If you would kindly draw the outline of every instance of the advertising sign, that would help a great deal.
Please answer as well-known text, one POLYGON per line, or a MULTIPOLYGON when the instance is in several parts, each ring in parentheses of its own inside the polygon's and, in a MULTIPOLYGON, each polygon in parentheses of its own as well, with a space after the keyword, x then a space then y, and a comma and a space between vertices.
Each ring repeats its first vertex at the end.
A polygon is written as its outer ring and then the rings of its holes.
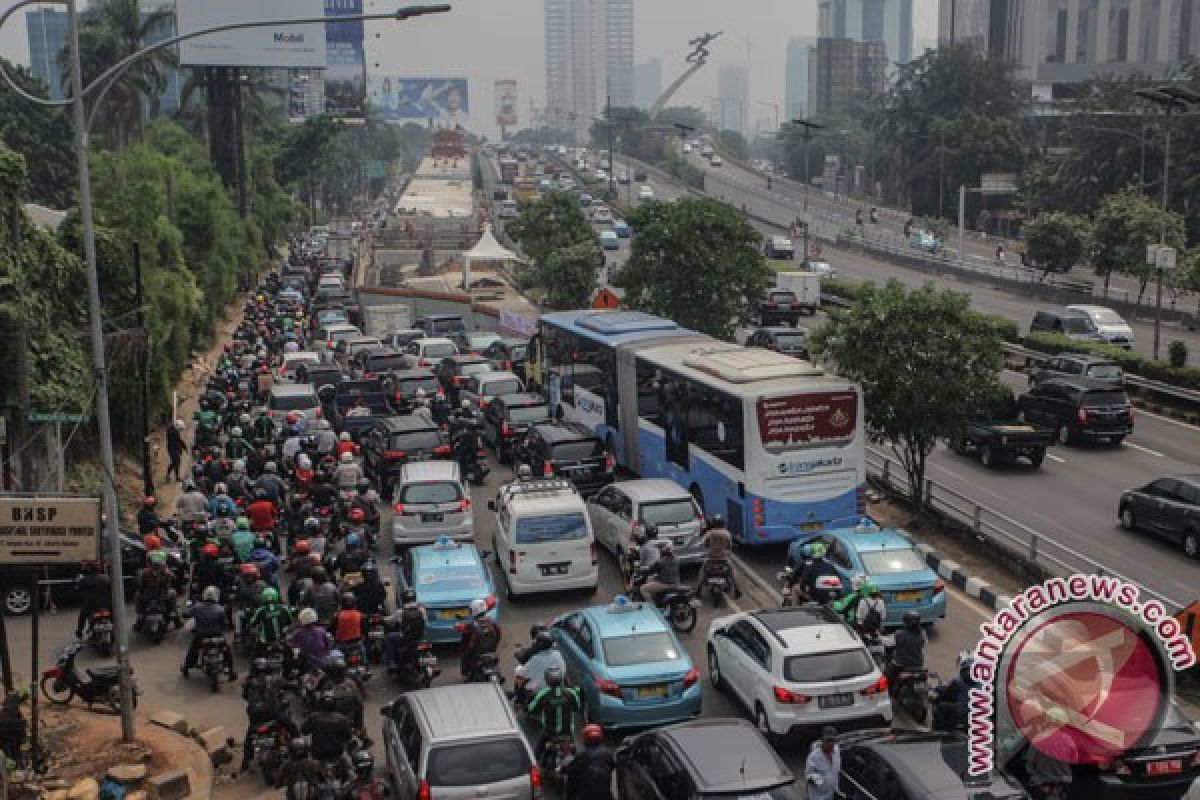
MULTIPOLYGON (((326 66, 326 31, 322 24, 303 25, 271 25, 225 31, 188 40, 179 44, 180 66, 238 66, 272 68, 322 68, 326 66)), ((243 0, 176 0, 177 27, 180 35, 230 24, 304 18, 319 18, 325 15, 325 0, 256 0, 250 3, 243 0)))
POLYGON ((517 84, 515 80, 506 79, 504 80, 496 80, 494 84, 494 93, 497 125, 503 127, 518 125, 517 108, 518 97, 517 92, 517 84))
MULTIPOLYGON (((324 86, 325 112, 340 116, 351 113, 356 116, 361 115, 365 91, 364 25, 362 20, 326 23, 326 47, 327 65, 323 74, 324 86)), ((363 0, 324 0, 324 14, 329 17, 363 15, 363 0)))
POLYGON ((438 127, 453 128, 466 125, 469 110, 468 81, 464 78, 408 78, 373 74, 368 81, 369 99, 382 118, 391 122, 430 121, 438 127))
POLYGON ((841 443, 852 438, 856 429, 858 398, 854 390, 819 392, 780 397, 760 399, 757 404, 757 414, 761 443, 768 450, 841 443))
POLYGON ((0 564, 35 564, 76 563, 97 558, 99 550, 100 500, 96 498, 62 497, 40 497, 34 498, 0 497, 0 564))

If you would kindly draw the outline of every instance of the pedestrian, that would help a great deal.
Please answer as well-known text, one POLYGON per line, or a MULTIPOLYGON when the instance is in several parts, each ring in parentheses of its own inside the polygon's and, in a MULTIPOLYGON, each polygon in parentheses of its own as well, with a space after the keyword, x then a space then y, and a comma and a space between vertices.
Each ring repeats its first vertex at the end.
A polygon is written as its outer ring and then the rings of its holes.
POLYGON ((173 473, 175 482, 181 480, 180 472, 182 456, 187 447, 182 435, 185 425, 183 420, 176 419, 166 431, 166 441, 169 463, 166 473, 166 480, 170 482, 173 473))
POLYGON ((813 743, 805 764, 806 795, 808 800, 833 800, 837 793, 841 764, 840 750, 836 742, 837 730, 831 726, 825 726, 822 730, 820 741, 813 743))

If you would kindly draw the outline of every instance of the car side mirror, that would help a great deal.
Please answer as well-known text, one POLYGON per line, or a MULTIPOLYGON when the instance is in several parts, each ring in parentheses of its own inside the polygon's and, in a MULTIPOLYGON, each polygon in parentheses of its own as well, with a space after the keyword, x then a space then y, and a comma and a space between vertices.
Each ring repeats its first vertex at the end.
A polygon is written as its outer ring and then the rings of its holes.
POLYGON ((497 511, 496 501, 489 500, 487 504, 488 509, 493 512, 497 511))

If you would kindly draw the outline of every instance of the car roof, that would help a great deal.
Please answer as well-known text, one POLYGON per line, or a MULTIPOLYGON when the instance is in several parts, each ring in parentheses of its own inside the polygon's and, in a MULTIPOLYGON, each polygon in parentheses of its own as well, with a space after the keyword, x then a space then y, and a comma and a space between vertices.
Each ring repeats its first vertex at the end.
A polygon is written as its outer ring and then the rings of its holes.
POLYGON ((735 718, 702 718, 679 724, 663 727, 647 734, 659 738, 686 765, 700 793, 745 793, 793 782, 795 778, 773 749, 767 744, 749 721, 735 718))
POLYGON ((745 616, 753 618, 774 635, 777 642, 785 646, 794 646, 789 643, 793 641, 798 643, 805 640, 805 636, 799 632, 807 629, 822 636, 832 628, 845 628, 843 621, 833 610, 815 603, 804 603, 800 605, 747 612, 745 616))
POLYGON ((580 423, 567 421, 558 422, 550 421, 536 424, 532 427, 549 443, 554 443, 564 441, 573 441, 587 439, 597 439, 596 434, 590 429, 580 423))
POLYGON ((436 378, 436 374, 432 369, 426 368, 418 368, 416 369, 390 370, 389 374, 395 380, 428 379, 436 378))
POLYGON ((365 350, 367 357, 381 357, 402 355, 400 352, 393 348, 386 345, 366 351, 365 350))
POLYGON ((446 313, 438 314, 426 314, 421 317, 422 320, 430 321, 452 319, 462 320, 463 318, 461 314, 446 313))
POLYGON ((777 335, 796 335, 805 336, 808 332, 800 328, 794 328, 787 326, 763 326, 755 329, 754 333, 762 332, 766 332, 777 335))
POLYGON ((446 344, 457 347, 452 339, 445 337, 426 337, 414 340, 414 343, 420 344, 422 346, 427 346, 433 344, 446 344))
POLYGON ((481 738, 489 735, 514 733, 518 730, 515 716, 503 691, 498 685, 489 682, 436 687, 406 692, 405 696, 414 714, 420 718, 432 739, 481 738))
POLYGON ((401 466, 401 482, 410 482, 460 481, 460 470, 457 462, 446 460, 435 460, 431 461, 409 462, 401 466))
POLYGON ((415 414, 408 414, 404 415, 395 415, 382 418, 377 422, 392 432, 416 430, 437 430, 437 426, 424 416, 415 414))
POLYGON ((1097 355, 1076 353, 1060 353, 1054 357, 1082 362, 1088 364, 1107 364, 1119 366, 1117 362, 1113 359, 1097 355))
POLYGON ((472 543, 450 541, 445 543, 437 543, 412 547, 409 551, 412 560, 414 571, 419 568, 432 569, 439 567, 453 567, 476 566, 482 571, 486 570, 477 550, 472 543))
POLYGON ((320 360, 319 354, 313 351, 299 351, 291 353, 284 353, 283 358, 285 363, 292 361, 301 360, 317 362, 320 360))
POLYGON ((904 533, 896 529, 887 528, 876 530, 875 529, 860 531, 854 528, 837 528, 826 532, 838 538, 854 551, 889 549, 910 549, 914 547, 912 540, 904 533))
POLYGON ((488 383, 496 380, 513 379, 519 380, 518 376, 509 371, 497 370, 481 373, 471 376, 476 379, 481 383, 488 383))
POLYGON ((1058 384, 1081 392, 1098 391, 1125 391, 1116 387, 1109 381, 1077 376, 1056 375, 1038 381, 1040 386, 1051 384, 1058 384))
POLYGON ((272 393, 279 396, 298 396, 302 395, 315 394, 315 389, 311 383, 298 383, 294 384, 275 384, 271 389, 272 393))
POLYGON ((443 363, 467 365, 478 363, 490 363, 490 359, 480 355, 461 353, 445 357, 443 363))
POLYGON ((669 627, 660 612, 651 603, 631 602, 620 611, 614 610, 614 605, 608 604, 580 609, 580 613, 593 623, 601 638, 610 638, 638 633, 650 633, 669 632, 669 627))
POLYGON ((877 736, 856 743, 874 753, 902 777, 901 784, 921 788, 924 797, 934 800, 957 800, 963 796, 967 751, 965 739, 959 734, 914 732, 883 736, 877 736), (946 763, 946 745, 952 745, 955 756, 961 756, 963 762, 952 765, 946 763))
POLYGON ((498 340, 506 346, 512 347, 513 346, 528 346, 529 344, 528 340, 517 337, 502 337, 498 340))
POLYGON ((679 498, 691 498, 691 494, 684 488, 673 480, 661 478, 651 478, 622 481, 612 484, 613 488, 619 490, 636 503, 679 498))
POLYGON ((357 326, 349 323, 335 323, 333 324, 325 325, 323 329, 328 333, 340 332, 352 330, 358 331, 359 330, 357 326))
POLYGON ((496 401, 507 407, 526 407, 536 405, 548 404, 546 399, 541 395, 535 393, 525 392, 499 396, 496 401))

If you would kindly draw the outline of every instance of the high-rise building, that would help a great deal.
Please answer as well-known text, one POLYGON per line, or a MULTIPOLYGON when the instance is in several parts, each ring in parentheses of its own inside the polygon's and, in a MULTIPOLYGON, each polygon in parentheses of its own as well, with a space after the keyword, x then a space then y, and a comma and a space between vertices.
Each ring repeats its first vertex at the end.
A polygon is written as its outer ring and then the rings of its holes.
POLYGON ((733 130, 748 136, 748 122, 750 109, 749 84, 749 67, 743 63, 730 63, 719 66, 717 77, 717 99, 718 107, 716 111, 718 123, 723 130, 733 130))
POLYGON ((888 60, 884 43, 878 42, 862 42, 844 38, 823 37, 818 39, 816 51, 816 75, 813 113, 823 115, 838 115, 848 113, 857 97, 879 92, 885 88, 888 69, 888 60))
POLYGON ((579 140, 585 139, 593 119, 609 101, 615 106, 630 106, 634 104, 633 31, 633 0, 544 0, 545 59, 546 81, 546 119, 549 126, 563 130, 573 130, 579 140))
POLYGON ((887 58, 891 64, 902 64, 912 60, 914 35, 913 0, 818 0, 818 34, 824 38, 844 38, 862 42, 881 42, 885 45, 887 58))
POLYGON ((1022 76, 1038 87, 1084 82, 1098 74, 1127 75, 1137 72, 1160 78, 1179 71, 1185 61, 1200 54, 1200 0, 939 0, 939 42, 971 42, 992 57, 1020 64, 1022 76))
POLYGON ((784 119, 804 117, 811 113, 811 103, 809 98, 810 76, 810 60, 816 44, 816 38, 798 36, 789 38, 787 46, 785 84, 785 100, 784 119))
POLYGON ((634 66, 634 82, 635 86, 634 101, 637 108, 648 109, 657 101, 662 92, 662 58, 655 57, 650 61, 634 66))

